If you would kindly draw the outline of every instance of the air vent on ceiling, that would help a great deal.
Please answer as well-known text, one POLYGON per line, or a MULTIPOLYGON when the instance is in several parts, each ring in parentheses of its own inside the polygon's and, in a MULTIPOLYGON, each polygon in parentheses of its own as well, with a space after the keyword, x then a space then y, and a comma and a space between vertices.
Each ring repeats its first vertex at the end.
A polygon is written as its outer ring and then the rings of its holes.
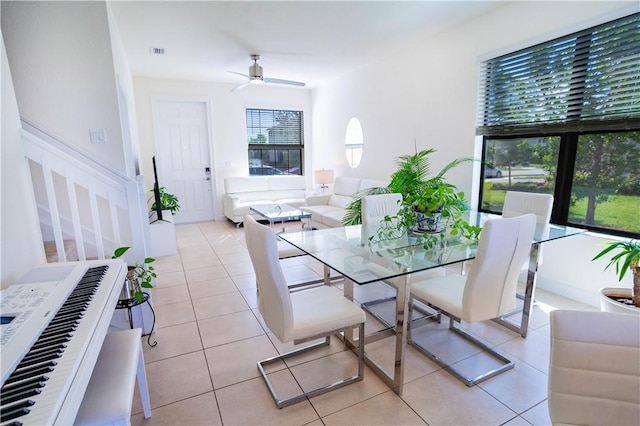
POLYGON ((150 50, 152 54, 163 55, 165 54, 165 49, 163 48, 156 47, 152 47, 150 50))

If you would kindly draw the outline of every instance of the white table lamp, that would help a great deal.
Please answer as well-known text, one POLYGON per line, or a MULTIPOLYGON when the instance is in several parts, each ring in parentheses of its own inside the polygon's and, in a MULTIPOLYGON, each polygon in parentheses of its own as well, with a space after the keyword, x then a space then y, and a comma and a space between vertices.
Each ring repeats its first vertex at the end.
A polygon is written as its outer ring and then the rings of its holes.
POLYGON ((323 192, 328 188, 327 184, 332 183, 334 179, 334 170, 327 170, 323 169, 321 170, 316 170, 314 173, 315 182, 318 184, 321 184, 321 188, 323 192))

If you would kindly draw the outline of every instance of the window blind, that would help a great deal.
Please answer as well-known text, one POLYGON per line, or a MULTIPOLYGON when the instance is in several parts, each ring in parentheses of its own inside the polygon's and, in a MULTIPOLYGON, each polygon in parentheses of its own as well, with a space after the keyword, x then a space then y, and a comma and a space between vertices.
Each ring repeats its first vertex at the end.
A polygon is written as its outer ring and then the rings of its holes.
POLYGON ((562 131, 615 130, 627 129, 640 126, 640 14, 634 14, 617 20, 483 62, 481 66, 477 134, 492 136, 511 134, 541 134, 562 131))
POLYGON ((303 131, 302 111, 273 110, 255 109, 246 109, 246 115, 248 142, 251 146, 252 144, 287 145, 302 145, 303 141, 302 137, 303 131))

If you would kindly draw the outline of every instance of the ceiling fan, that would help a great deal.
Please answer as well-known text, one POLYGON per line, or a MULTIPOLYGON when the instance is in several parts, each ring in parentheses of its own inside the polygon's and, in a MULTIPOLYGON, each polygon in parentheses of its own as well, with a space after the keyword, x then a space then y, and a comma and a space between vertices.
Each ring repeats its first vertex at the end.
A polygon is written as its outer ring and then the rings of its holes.
POLYGON ((301 86, 305 86, 305 83, 296 81, 272 78, 264 78, 262 66, 259 65, 257 61, 260 59, 260 55, 252 54, 250 59, 255 62, 249 68, 249 75, 244 74, 232 71, 228 71, 231 73, 240 75, 249 79, 247 82, 235 87, 231 90, 232 92, 240 89, 250 84, 261 83, 271 83, 289 85, 303 87, 301 86))

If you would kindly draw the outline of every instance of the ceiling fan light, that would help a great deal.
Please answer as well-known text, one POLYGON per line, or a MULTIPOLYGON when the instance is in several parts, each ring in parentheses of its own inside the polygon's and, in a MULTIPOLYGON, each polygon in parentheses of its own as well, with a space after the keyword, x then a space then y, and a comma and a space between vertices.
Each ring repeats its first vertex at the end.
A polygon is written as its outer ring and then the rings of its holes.
POLYGON ((261 66, 256 63, 255 63, 249 67, 249 73, 250 79, 251 81, 258 80, 262 81, 263 79, 263 73, 262 66, 261 66))
POLYGON ((251 77, 249 81, 250 84, 260 84, 264 83, 264 80, 261 78, 251 77))

